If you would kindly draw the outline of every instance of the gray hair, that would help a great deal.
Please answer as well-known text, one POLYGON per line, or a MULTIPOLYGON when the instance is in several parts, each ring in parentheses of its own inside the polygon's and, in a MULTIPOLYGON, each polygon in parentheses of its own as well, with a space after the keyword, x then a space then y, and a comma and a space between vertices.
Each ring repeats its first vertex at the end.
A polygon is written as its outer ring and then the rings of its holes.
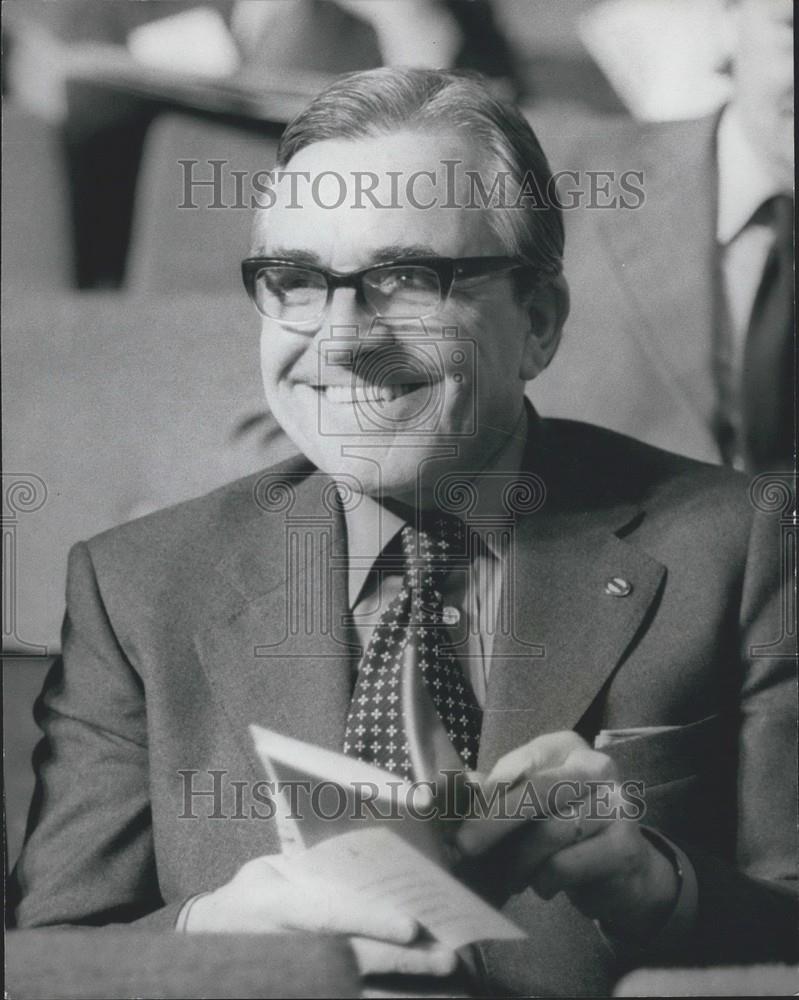
POLYGON ((490 212, 490 223, 509 253, 520 255, 533 265, 553 275, 561 273, 564 239, 562 214, 549 165, 535 133, 516 106, 496 98, 478 74, 416 68, 381 68, 342 75, 321 93, 285 128, 277 152, 277 167, 284 168, 295 154, 311 144, 330 139, 355 139, 377 136, 408 127, 465 132, 486 154, 492 168, 509 179, 516 190, 531 192, 519 207, 490 212))

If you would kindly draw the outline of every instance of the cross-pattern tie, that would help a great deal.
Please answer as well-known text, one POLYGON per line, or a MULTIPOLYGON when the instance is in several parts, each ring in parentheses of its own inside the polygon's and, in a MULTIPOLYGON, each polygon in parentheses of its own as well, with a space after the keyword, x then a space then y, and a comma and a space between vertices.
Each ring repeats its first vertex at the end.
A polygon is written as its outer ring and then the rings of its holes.
POLYGON ((351 701, 345 734, 344 752, 407 778, 412 776, 406 724, 402 711, 401 677, 403 660, 410 654, 423 678, 439 716, 465 767, 476 768, 482 714, 470 685, 447 643, 447 627, 443 622, 442 582, 452 567, 454 555, 464 555, 464 531, 462 523, 456 518, 436 515, 419 528, 407 525, 400 532, 405 570, 400 592, 388 605, 375 627, 361 662, 351 701))

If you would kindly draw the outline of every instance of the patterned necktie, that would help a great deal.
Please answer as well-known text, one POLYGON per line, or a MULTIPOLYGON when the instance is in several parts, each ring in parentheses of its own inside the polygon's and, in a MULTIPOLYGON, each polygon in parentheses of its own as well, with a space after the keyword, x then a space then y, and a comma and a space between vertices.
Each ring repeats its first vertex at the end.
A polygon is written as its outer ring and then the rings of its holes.
POLYGON ((406 726, 402 711, 401 675, 404 658, 411 655, 426 684, 434 705, 454 746, 467 768, 476 768, 482 712, 457 660, 447 645, 447 625, 443 624, 443 602, 441 587, 456 555, 464 556, 466 535, 459 519, 436 515, 419 529, 406 525, 400 532, 405 570, 401 590, 381 615, 362 659, 351 701, 345 734, 344 752, 406 778, 412 777, 406 726))
POLYGON ((794 429, 794 397, 795 375, 792 229, 793 225, 793 200, 787 195, 772 198, 762 206, 759 217, 768 217, 775 235, 755 300, 745 346, 742 392, 743 434, 747 469, 752 472, 767 471, 792 464, 794 429))

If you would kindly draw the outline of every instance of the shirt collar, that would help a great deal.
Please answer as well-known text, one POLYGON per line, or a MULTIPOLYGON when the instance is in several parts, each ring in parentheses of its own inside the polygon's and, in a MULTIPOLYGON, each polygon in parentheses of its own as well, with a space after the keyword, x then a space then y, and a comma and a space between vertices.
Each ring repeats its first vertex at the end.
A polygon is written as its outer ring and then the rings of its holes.
POLYGON ((717 142, 718 176, 718 206, 716 236, 720 244, 728 245, 749 222, 755 213, 765 201, 783 191, 782 187, 770 171, 767 163, 747 134, 733 105, 728 105, 722 114, 719 124, 717 142))
MULTIPOLYGON (((351 610, 355 607, 374 564, 385 548, 409 522, 393 510, 389 509, 373 497, 363 494, 355 507, 348 505, 344 512, 347 534, 348 568, 348 597, 351 610)), ((520 471, 528 434, 528 416, 525 408, 516 430, 510 435, 506 446, 482 472, 512 475, 520 471)), ((472 513, 485 517, 502 512, 502 493, 507 481, 503 475, 484 480, 485 485, 478 491, 478 505, 472 513)), ((500 556, 484 538, 485 547, 496 557, 500 556)), ((479 521, 474 527, 480 533, 479 521)))

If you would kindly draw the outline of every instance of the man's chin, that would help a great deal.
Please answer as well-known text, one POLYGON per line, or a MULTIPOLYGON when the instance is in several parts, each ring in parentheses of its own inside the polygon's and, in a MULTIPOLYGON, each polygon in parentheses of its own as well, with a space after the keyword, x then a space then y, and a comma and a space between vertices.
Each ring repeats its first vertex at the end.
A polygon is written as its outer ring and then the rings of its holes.
POLYGON ((405 502, 413 502, 418 498, 421 478, 435 480, 435 475, 423 474, 430 471, 430 456, 426 449, 418 453, 398 448, 394 441, 384 443, 377 440, 365 441, 361 438, 348 443, 338 442, 335 449, 327 447, 302 449, 311 462, 323 472, 346 483, 349 488, 377 499, 389 497, 405 502))

